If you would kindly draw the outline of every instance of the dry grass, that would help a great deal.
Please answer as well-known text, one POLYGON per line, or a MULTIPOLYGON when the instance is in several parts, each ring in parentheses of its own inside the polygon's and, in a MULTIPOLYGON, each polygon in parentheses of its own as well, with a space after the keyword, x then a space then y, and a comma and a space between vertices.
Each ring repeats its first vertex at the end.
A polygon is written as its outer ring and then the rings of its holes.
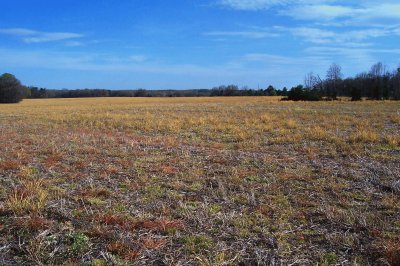
POLYGON ((26 264, 49 265, 69 264, 106 265, 110 264, 167 265, 317 265, 354 265, 399 264, 400 206, 400 106, 398 102, 280 102, 279 98, 259 97, 232 97, 228 98, 119 98, 28 100, 16 105, 0 105, 0 265, 26 264))
POLYGON ((15 215, 31 214, 32 213, 36 214, 42 211, 46 206, 48 194, 47 190, 44 188, 41 180, 33 180, 24 182, 19 186, 13 189, 6 201, 5 206, 9 209, 14 212, 15 215))

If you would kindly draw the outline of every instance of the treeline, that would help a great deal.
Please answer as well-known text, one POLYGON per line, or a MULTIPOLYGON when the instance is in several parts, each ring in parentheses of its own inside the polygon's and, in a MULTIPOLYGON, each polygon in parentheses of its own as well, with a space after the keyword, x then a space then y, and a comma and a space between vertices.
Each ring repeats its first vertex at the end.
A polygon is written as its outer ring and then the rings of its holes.
POLYGON ((36 99, 39 98, 73 98, 96 97, 198 97, 221 96, 286 96, 288 91, 285 87, 283 90, 277 90, 271 85, 266 89, 256 89, 243 88, 239 89, 239 87, 235 85, 229 85, 227 86, 221 86, 210 89, 175 90, 147 90, 143 89, 133 90, 115 90, 93 89, 85 89, 69 90, 65 89, 61 90, 49 90, 44 88, 32 87, 28 87, 29 91, 28 98, 36 99))
POLYGON ((296 101, 301 100, 313 101, 326 100, 335 100, 340 96, 350 97, 354 101, 363 99, 361 98, 380 100, 386 99, 395 100, 400 100, 400 68, 395 70, 390 71, 381 63, 375 63, 368 72, 364 72, 352 77, 343 79, 343 75, 340 66, 336 64, 332 64, 327 71, 326 75, 323 79, 319 75, 315 75, 311 72, 304 77, 304 84, 293 87, 289 90, 287 88, 279 89, 275 88, 271 85, 264 89, 251 89, 246 87, 240 88, 236 85, 220 86, 209 89, 177 90, 147 90, 143 89, 133 90, 108 90, 98 89, 60 90, 48 90, 44 88, 29 87, 28 98, 70 98, 93 97, 173 97, 240 96, 285 96, 283 100, 292 100, 296 101))
POLYGON ((286 87, 281 90, 275 88, 271 85, 270 85, 265 89, 250 89, 246 87, 239 89, 239 87, 235 85, 229 85, 227 86, 221 86, 212 88, 209 92, 209 96, 286 96, 288 95, 288 91, 286 87))
POLYGON ((350 97, 354 101, 360 100, 364 98, 375 100, 400 100, 400 68, 390 71, 386 66, 379 62, 373 65, 369 72, 364 72, 359 74, 354 77, 343 79, 343 75, 340 66, 336 64, 332 64, 327 71, 325 79, 321 79, 319 75, 314 75, 312 72, 306 75, 304 79, 304 85, 299 85, 291 89, 288 94, 287 100, 305 100, 316 101, 324 99, 327 100, 336 100, 338 96, 345 96, 350 97))
POLYGON ((94 97, 185 97, 230 96, 284 96, 283 100, 291 100, 296 101, 303 100, 308 101, 331 100, 335 100, 340 96, 344 96, 351 97, 352 101, 360 100, 364 98, 378 100, 400 100, 400 68, 393 70, 389 70, 386 66, 381 63, 375 63, 368 72, 363 72, 353 77, 343 78, 341 67, 336 64, 332 64, 328 69, 324 78, 312 73, 307 74, 304 79, 304 84, 293 87, 289 90, 287 88, 279 89, 275 88, 271 85, 264 89, 253 89, 246 87, 240 88, 236 85, 220 86, 209 89, 175 90, 147 90, 143 89, 131 90, 80 89, 74 90, 63 89, 61 90, 50 90, 45 88, 31 87, 24 87, 21 82, 12 75, 7 73, 0 76, 0 103, 15 103, 20 101, 24 98, 71 98, 94 97))
POLYGON ((29 98, 73 98, 96 97, 191 97, 210 96, 210 90, 206 89, 180 90, 147 90, 143 89, 131 90, 116 90, 94 89, 83 89, 69 90, 65 89, 61 90, 50 90, 43 88, 33 87, 29 87, 30 93, 29 98))

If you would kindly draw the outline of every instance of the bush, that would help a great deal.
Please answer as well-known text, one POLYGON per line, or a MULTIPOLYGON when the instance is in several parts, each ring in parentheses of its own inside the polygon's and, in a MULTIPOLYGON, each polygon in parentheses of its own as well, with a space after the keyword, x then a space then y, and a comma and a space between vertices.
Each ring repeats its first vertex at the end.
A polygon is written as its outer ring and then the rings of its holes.
POLYGON ((298 86, 293 88, 289 91, 287 100, 298 101, 318 101, 322 99, 321 92, 317 89, 307 89, 305 88, 301 85, 298 86))
POLYGON ((22 86, 19 80, 15 78, 12 74, 6 73, 0 76, 0 103, 17 103, 21 101, 23 99, 24 95, 24 86, 22 86))

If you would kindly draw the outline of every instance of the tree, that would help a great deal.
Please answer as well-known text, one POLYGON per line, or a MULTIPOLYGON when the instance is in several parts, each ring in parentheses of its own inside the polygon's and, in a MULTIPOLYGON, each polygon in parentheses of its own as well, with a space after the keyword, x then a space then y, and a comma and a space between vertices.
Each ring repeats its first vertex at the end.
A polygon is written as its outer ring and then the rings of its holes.
POLYGON ((18 79, 16 79, 14 75, 7 73, 6 73, 0 76, 0 103, 16 103, 20 102, 23 98, 25 94, 25 88, 20 82, 18 79))
POLYGON ((277 92, 275 88, 271 85, 270 84, 266 90, 266 95, 269 96, 277 96, 277 92))
POLYGON ((371 67, 370 74, 373 78, 378 78, 382 76, 383 76, 384 72, 384 67, 382 63, 383 62, 379 62, 375 64, 371 67))
POLYGON ((304 90, 302 85, 297 85, 299 86, 294 87, 290 90, 288 94, 288 98, 286 99, 294 101, 299 101, 304 99, 304 90))
POLYGON ((370 86, 372 87, 371 90, 371 98, 375 99, 380 100, 383 98, 387 98, 388 96, 388 86, 389 76, 386 70, 386 66, 384 65, 380 62, 378 62, 372 66, 370 71, 369 74, 371 81, 370 86))
POLYGON ((304 84, 305 88, 310 90, 317 89, 321 89, 322 91, 322 85, 323 83, 319 75, 314 75, 313 72, 311 72, 307 74, 304 79, 304 84))
POLYGON ((341 67, 335 63, 333 63, 329 68, 326 75, 326 86, 327 90, 326 93, 328 97, 335 100, 337 98, 339 85, 341 81, 342 78, 341 67))
POLYGON ((235 96, 239 89, 237 85, 228 85, 225 89, 223 93, 223 96, 235 96))
POLYGON ((394 100, 400 100, 400 67, 399 69, 398 67, 397 72, 394 73, 393 76, 392 80, 393 94, 392 96, 394 100))
POLYGON ((288 94, 288 89, 285 87, 284 87, 281 92, 281 96, 287 96, 288 94))

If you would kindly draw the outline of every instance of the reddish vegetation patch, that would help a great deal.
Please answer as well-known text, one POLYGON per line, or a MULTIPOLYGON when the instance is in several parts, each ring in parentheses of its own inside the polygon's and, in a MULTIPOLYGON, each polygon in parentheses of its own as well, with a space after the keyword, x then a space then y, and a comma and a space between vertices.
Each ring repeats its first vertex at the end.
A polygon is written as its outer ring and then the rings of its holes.
POLYGON ((119 241, 114 241, 110 243, 106 246, 107 251, 113 253, 111 254, 116 254, 122 257, 131 262, 135 262, 138 256, 141 254, 142 250, 141 248, 136 248, 122 241, 117 240, 119 241))
POLYGON ((125 217, 118 214, 100 214, 93 217, 94 220, 106 225, 114 226, 118 226, 125 229, 131 228, 129 229, 134 230, 142 230, 144 229, 154 231, 159 231, 163 232, 169 230, 180 230, 185 228, 184 223, 179 220, 148 220, 136 222, 130 220, 125 217))
POLYGON ((127 218, 117 214, 101 214, 103 215, 98 215, 94 217, 95 220, 106 225, 118 226, 123 227, 130 223, 127 219, 125 219, 127 218))
POLYGON ((49 228, 52 226, 53 222, 37 215, 33 215, 31 216, 20 218, 16 218, 14 223, 17 228, 31 232, 32 231, 44 230, 49 228))
POLYGON ((165 174, 174 174, 178 172, 176 168, 171 166, 161 166, 159 169, 159 171, 165 174))
POLYGON ((34 142, 30 139, 24 138, 26 139, 22 139, 20 142, 20 143, 28 146, 28 145, 32 145, 34 142))
POLYGON ((80 161, 76 161, 72 163, 72 166, 77 170, 83 170, 87 167, 87 163, 83 160, 78 160, 80 161))
POLYGON ((130 250, 125 253, 124 258, 132 262, 136 261, 137 257, 140 255, 141 251, 139 250, 130 250))
POLYGON ((167 240, 163 239, 154 238, 148 237, 144 237, 139 239, 136 243, 128 243, 121 240, 113 241, 107 244, 106 248, 108 252, 111 252, 112 254, 116 254, 132 262, 135 262, 139 255, 146 250, 158 250, 163 248, 167 244, 167 240))
POLYGON ((44 162, 45 166, 49 168, 53 167, 63 161, 63 155, 61 154, 51 154, 53 155, 49 155, 44 162))
POLYGON ((145 249, 156 250, 154 249, 159 249, 166 245, 167 241, 168 240, 162 239, 146 238, 142 238, 140 241, 145 249))
POLYGON ((84 189, 80 191, 80 194, 84 197, 88 197, 86 196, 93 197, 109 197, 113 194, 108 189, 104 188, 91 188, 87 189, 84 189))
POLYGON ((17 170, 19 169, 21 165, 19 161, 15 160, 6 160, 4 161, 0 161, 0 169, 1 169, 5 171, 13 170, 17 170))
POLYGON ((392 265, 395 266, 400 265, 400 240, 399 238, 396 240, 378 240, 374 242, 368 247, 368 251, 371 252, 367 255, 374 256, 375 260, 388 263, 388 265, 392 265))
POLYGON ((394 241, 392 240, 385 243, 384 248, 385 257, 387 261, 390 265, 400 265, 400 239, 397 240, 399 241, 394 241))
POLYGON ((122 255, 126 252, 127 248, 127 247, 123 242, 119 241, 114 241, 110 243, 109 243, 106 248, 108 249, 106 250, 114 254, 122 255))
POLYGON ((184 225, 182 221, 176 220, 150 220, 146 221, 137 222, 134 224, 134 228, 139 229, 145 229, 157 231, 165 231, 173 229, 184 229, 184 225))
POLYGON ((116 166, 112 165, 108 165, 104 170, 104 174, 106 175, 110 175, 118 173, 118 169, 119 170, 116 166))

